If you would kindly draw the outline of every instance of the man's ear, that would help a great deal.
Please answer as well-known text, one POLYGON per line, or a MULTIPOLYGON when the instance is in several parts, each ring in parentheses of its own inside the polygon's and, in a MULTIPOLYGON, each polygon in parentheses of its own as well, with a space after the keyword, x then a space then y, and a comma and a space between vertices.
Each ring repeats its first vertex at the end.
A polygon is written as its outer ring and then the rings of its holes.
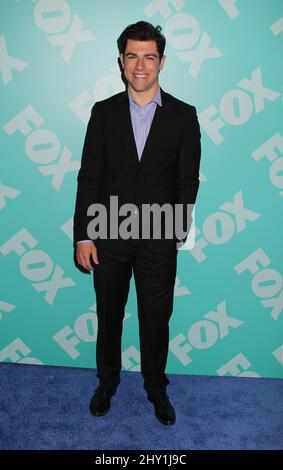
POLYGON ((124 54, 120 53, 120 60, 123 68, 124 68, 124 64, 123 55, 124 54))
POLYGON ((159 66, 159 67, 160 72, 163 68, 165 63, 166 57, 164 54, 163 57, 161 59, 159 66))

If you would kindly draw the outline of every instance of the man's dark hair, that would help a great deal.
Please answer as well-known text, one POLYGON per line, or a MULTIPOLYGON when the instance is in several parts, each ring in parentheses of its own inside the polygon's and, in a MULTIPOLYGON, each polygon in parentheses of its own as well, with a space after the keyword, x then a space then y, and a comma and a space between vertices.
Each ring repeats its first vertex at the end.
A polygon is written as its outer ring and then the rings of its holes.
POLYGON ((147 41, 152 40, 156 42, 160 61, 163 56, 166 43, 165 36, 161 32, 162 28, 159 25, 155 27, 150 23, 145 21, 141 21, 127 26, 121 34, 117 41, 118 48, 120 53, 124 55, 126 48, 128 39, 131 39, 139 41, 147 41))

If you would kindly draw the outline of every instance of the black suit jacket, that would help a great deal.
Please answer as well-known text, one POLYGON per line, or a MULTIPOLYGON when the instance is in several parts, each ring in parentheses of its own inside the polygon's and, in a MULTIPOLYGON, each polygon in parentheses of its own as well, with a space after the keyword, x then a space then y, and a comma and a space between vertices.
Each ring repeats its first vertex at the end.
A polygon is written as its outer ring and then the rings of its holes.
MULTIPOLYGON (((129 203, 135 204, 139 207, 144 203, 150 204, 157 203, 161 205, 165 203, 186 205, 195 203, 199 185, 199 171, 201 151, 200 139, 201 135, 195 107, 177 99, 160 88, 162 102, 162 106, 157 105, 148 137, 140 161, 138 157, 131 120, 128 95, 126 90, 100 102, 96 102, 92 109, 87 128, 83 149, 81 167, 77 177, 78 185, 74 221, 74 247, 77 241, 89 239, 87 228, 88 224, 93 217, 87 215, 88 207, 94 203, 103 203, 108 209, 110 195, 117 195, 119 199, 119 208, 122 204, 129 203)), ((94 243, 120 248, 125 241, 121 240, 107 240, 97 239, 94 243)), ((162 247, 173 241, 163 240, 145 240, 153 247, 162 247)))

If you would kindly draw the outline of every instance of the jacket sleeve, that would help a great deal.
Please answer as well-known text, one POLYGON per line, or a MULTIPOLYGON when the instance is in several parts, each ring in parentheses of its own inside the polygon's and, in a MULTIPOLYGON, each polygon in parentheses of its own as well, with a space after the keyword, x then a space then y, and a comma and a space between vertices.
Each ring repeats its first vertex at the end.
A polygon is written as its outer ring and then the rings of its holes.
POLYGON ((98 202, 104 171, 103 144, 103 137, 100 112, 99 103, 96 103, 92 109, 90 118, 88 124, 83 147, 81 165, 77 179, 77 190, 75 208, 75 212, 73 222, 73 241, 75 247, 77 241, 89 239, 87 232, 87 228, 90 218, 87 214, 88 207, 93 203, 98 202))
MULTIPOLYGON (((196 199, 199 187, 199 173, 201 153, 201 137, 200 128, 195 107, 192 105, 188 120, 184 130, 180 144, 177 176, 176 183, 176 203, 182 204, 183 214, 183 226, 184 230, 188 235, 192 219, 191 215, 196 199)), ((185 241, 187 237, 186 238, 182 240, 185 241)))

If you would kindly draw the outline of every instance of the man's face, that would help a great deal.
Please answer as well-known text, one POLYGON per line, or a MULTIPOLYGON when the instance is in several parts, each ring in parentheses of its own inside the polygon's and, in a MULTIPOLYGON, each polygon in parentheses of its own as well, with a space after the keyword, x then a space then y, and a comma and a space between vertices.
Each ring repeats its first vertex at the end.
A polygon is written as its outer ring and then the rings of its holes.
POLYGON ((130 86, 137 92, 141 92, 149 90, 158 83, 158 77, 160 70, 162 70, 165 60, 165 55, 159 62, 159 54, 157 48, 156 42, 152 40, 148 41, 139 41, 128 39, 124 56, 120 53, 120 59, 123 65, 125 76, 130 86))

